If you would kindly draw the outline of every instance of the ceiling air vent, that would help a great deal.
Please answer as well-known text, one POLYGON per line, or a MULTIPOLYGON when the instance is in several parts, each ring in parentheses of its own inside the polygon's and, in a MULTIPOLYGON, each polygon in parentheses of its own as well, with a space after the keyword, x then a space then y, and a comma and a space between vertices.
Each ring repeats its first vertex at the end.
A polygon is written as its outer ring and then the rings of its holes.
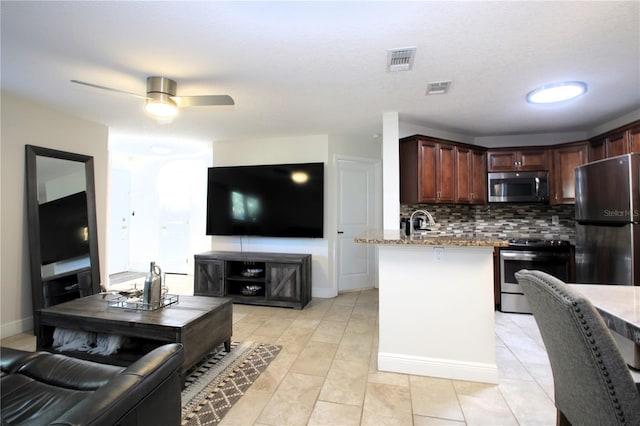
POLYGON ((452 82, 453 81, 449 80, 447 81, 441 81, 429 82, 427 88, 426 95, 445 94, 448 90, 452 82))
POLYGON ((403 71, 410 70, 413 64, 416 48, 414 47, 410 47, 408 48, 404 48, 394 49, 388 50, 387 67, 388 71, 403 71))

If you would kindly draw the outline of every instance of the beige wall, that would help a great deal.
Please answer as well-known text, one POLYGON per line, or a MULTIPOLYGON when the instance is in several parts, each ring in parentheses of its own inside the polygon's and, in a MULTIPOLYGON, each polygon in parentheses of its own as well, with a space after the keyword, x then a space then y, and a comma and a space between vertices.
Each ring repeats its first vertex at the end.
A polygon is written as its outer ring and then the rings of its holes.
POLYGON ((31 291, 26 217, 25 180, 25 145, 28 144, 94 156, 97 221, 98 226, 99 248, 102 281, 106 283, 106 227, 108 155, 108 129, 104 126, 62 114, 7 93, 1 93, 0 174, 1 201, 0 216, 0 336, 5 337, 32 329, 31 291))

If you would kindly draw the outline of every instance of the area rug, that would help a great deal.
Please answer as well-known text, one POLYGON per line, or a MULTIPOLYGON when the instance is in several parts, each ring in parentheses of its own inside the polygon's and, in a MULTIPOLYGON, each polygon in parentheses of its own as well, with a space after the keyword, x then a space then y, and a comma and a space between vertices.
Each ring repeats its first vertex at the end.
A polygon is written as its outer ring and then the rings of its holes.
POLYGON ((251 342, 232 342, 231 349, 228 353, 222 349, 211 353, 195 369, 188 373, 182 393, 182 426, 207 425, 217 425, 224 416, 243 395, 281 350, 281 346, 251 342))

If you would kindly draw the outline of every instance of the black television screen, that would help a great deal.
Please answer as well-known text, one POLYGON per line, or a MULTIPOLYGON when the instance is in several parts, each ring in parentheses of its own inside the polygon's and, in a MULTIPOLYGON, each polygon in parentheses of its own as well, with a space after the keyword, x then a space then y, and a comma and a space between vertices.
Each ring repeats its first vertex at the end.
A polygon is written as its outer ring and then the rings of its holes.
POLYGON ((83 256, 89 254, 88 228, 87 193, 84 191, 41 204, 39 208, 41 259, 43 265, 83 256))
POLYGON ((323 238, 324 163, 293 164, 221 167, 212 167, 208 169, 207 219, 206 235, 285 237, 298 238, 323 238))

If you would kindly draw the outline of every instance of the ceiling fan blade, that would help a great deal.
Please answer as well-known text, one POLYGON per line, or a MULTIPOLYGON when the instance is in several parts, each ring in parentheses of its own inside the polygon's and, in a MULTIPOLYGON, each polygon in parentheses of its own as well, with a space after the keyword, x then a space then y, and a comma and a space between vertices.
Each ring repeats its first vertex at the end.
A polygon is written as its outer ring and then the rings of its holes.
POLYGON ((180 107, 201 106, 212 106, 231 105, 235 105, 234 100, 230 96, 226 95, 204 95, 200 96, 180 96, 174 97, 176 101, 180 107))
POLYGON ((77 80, 70 80, 70 82, 94 88, 96 88, 113 92, 125 94, 136 97, 137 98, 145 100, 149 98, 146 96, 133 93, 121 90, 95 84, 81 81, 77 80))

